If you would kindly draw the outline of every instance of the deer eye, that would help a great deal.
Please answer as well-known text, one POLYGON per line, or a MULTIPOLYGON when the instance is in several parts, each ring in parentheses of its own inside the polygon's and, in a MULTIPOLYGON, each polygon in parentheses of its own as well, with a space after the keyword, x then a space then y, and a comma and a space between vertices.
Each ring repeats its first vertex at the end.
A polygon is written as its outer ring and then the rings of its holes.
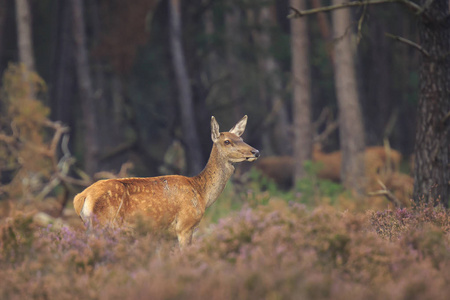
POLYGON ((228 140, 225 140, 224 143, 225 145, 229 145, 232 143, 228 140))

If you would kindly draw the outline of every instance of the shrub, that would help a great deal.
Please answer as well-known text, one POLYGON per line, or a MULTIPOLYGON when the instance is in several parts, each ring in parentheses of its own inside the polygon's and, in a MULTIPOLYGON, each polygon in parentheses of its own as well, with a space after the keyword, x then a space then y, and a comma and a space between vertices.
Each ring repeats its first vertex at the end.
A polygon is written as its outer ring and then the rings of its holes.
POLYGON ((450 292, 450 238, 448 228, 449 212, 442 210, 425 211, 409 209, 362 213, 342 212, 328 206, 321 206, 311 210, 302 204, 271 199, 267 204, 252 208, 244 205, 242 209, 197 232, 192 245, 180 251, 171 239, 141 232, 135 235, 119 230, 97 230, 88 236, 84 232, 69 228, 58 230, 51 228, 37 228, 26 215, 17 215, 0 225, 0 287, 4 299, 140 299, 144 298, 159 299, 404 299, 446 299, 450 292))

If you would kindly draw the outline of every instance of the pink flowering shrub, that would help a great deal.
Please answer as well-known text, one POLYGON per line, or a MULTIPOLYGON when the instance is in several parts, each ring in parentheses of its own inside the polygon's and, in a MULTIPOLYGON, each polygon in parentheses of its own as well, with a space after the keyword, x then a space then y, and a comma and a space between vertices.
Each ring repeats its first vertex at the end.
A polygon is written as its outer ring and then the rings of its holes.
POLYGON ((144 233, 132 234, 118 230, 99 230, 88 236, 82 230, 70 228, 37 228, 30 217, 18 215, 0 223, 0 288, 3 299, 447 299, 450 294, 450 232, 448 211, 435 208, 401 209, 362 213, 340 212, 334 208, 323 206, 310 210, 296 203, 287 204, 282 201, 270 201, 267 205, 250 208, 246 207, 212 225, 205 227, 194 236, 193 245, 180 251, 175 240, 167 237, 144 233))

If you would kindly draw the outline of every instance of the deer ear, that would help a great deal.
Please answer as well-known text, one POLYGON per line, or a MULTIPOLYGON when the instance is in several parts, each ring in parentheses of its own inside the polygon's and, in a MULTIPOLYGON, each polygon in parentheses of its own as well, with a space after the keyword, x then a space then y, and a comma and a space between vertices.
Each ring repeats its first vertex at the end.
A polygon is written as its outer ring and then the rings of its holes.
POLYGON ((229 132, 238 135, 236 136, 240 136, 244 133, 248 118, 246 114, 233 128, 229 130, 229 132))
POLYGON ((211 137, 213 142, 215 143, 219 138, 220 134, 219 129, 219 125, 216 120, 214 116, 212 116, 211 119, 211 137))

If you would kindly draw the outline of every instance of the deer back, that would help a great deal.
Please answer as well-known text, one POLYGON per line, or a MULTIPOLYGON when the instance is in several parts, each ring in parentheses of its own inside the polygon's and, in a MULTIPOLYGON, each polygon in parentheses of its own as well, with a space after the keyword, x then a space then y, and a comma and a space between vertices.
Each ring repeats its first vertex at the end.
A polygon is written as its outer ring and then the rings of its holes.
POLYGON ((204 200, 201 194, 193 188, 192 178, 176 175, 148 178, 133 178, 102 180, 95 183, 76 196, 74 203, 75 208, 77 212, 86 223, 90 217, 94 217, 100 224, 105 225, 109 223, 123 224, 123 222, 132 223, 137 214, 141 214, 146 216, 150 216, 150 220, 158 227, 166 227, 171 225, 179 217, 189 217, 195 220, 200 220, 204 212, 204 200))

